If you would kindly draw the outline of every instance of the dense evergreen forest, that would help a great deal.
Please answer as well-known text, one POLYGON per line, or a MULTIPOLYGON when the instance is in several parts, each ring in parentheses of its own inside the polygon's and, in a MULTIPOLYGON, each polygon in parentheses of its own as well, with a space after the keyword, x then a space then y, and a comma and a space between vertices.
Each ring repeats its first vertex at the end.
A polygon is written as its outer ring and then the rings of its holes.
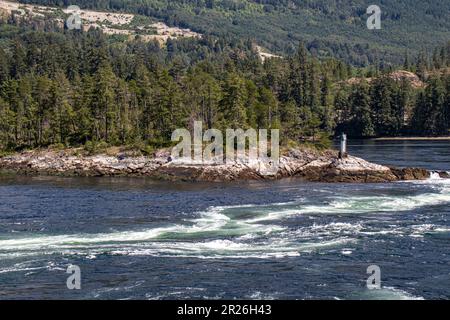
POLYGON ((389 75, 392 69, 367 68, 358 69, 335 59, 317 59, 300 43, 295 53, 282 59, 274 58, 262 63, 251 40, 207 35, 200 39, 169 40, 162 48, 157 42, 125 41, 119 37, 107 36, 98 30, 82 31, 60 29, 54 22, 17 20, 10 18, 0 21, 0 149, 9 150, 57 145, 64 146, 131 145, 149 153, 154 148, 169 145, 172 131, 177 128, 192 128, 194 120, 203 120, 205 127, 280 128, 283 145, 305 142, 326 145, 328 138, 342 131, 358 137, 411 134, 424 135, 442 135, 450 133, 450 77, 443 72, 450 64, 450 43, 438 48, 428 57, 424 52, 416 58, 406 54, 403 68, 417 72, 425 83, 423 88, 413 89, 408 81, 395 81, 389 75), (362 80, 352 84, 347 80, 358 75, 362 80), (363 79, 370 76, 375 80, 369 82, 363 79))
POLYGON ((256 40, 260 45, 277 54, 294 54, 300 41, 304 41, 308 50, 318 57, 334 57, 357 66, 366 66, 376 64, 401 64, 405 48, 414 56, 422 49, 435 47, 450 39, 450 1, 446 0, 385 0, 374 3, 363 0, 94 0, 19 0, 23 3, 33 3, 66 7, 72 4, 76 4, 83 8, 129 12, 157 18, 171 25, 186 27, 203 34, 209 34, 222 37, 232 35, 242 38, 251 38, 256 40), (378 4, 382 11, 382 30, 367 30, 366 21, 369 16, 365 11, 370 4, 378 4))

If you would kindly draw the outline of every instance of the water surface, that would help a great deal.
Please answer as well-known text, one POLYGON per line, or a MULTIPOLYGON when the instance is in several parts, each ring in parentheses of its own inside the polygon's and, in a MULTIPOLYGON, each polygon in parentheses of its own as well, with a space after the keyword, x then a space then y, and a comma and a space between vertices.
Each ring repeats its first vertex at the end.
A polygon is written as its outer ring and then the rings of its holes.
MULTIPOLYGON (((427 181, 384 184, 337 184, 307 183, 296 180, 218 184, 165 183, 133 178, 71 178, 7 176, 0 178, 0 299, 214 299, 218 298, 277 299, 444 299, 450 297, 450 180, 432 179, 427 181), (71 264, 79 265, 82 273, 82 289, 73 291, 66 288, 66 269, 71 264), (382 273, 382 290, 368 290, 366 286, 368 265, 379 265, 382 273)), ((418 142, 350 142, 349 151, 370 160, 401 166, 421 166, 436 170, 450 170, 448 159, 449 142, 418 142)))

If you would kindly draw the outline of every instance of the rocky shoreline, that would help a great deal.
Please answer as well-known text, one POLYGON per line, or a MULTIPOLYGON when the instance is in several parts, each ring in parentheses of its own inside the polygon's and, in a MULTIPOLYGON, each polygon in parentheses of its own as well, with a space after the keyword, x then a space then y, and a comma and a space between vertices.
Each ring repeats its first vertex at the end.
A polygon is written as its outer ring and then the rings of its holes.
MULTIPOLYGON (((293 149, 281 156, 278 170, 271 175, 263 175, 264 163, 258 161, 251 164, 240 163, 209 165, 189 163, 182 163, 170 161, 170 154, 167 150, 155 153, 153 157, 139 156, 131 156, 126 154, 108 155, 104 154, 96 155, 80 155, 72 150, 56 151, 50 150, 28 151, 0 158, 0 171, 29 175, 86 176, 143 176, 161 180, 178 181, 204 181, 213 182, 247 180, 270 180, 291 177, 298 177, 308 181, 319 182, 345 182, 366 183, 389 182, 407 180, 421 180, 428 179, 431 173, 425 169, 415 168, 393 168, 371 163, 357 157, 349 156, 343 159, 339 159, 337 152, 332 150, 322 151, 293 149)), ((442 171, 441 176, 448 179, 448 174, 442 171)))

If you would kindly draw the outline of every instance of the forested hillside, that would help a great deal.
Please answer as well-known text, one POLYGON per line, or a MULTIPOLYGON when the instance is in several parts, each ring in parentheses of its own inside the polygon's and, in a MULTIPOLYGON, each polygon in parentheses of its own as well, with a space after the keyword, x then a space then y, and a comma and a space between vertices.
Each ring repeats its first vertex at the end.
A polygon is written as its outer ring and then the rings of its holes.
POLYGON ((420 54, 418 59, 405 55, 402 68, 418 73, 424 83, 423 87, 414 89, 407 80, 392 79, 392 68, 381 69, 377 68, 357 69, 336 59, 319 59, 310 54, 301 43, 295 53, 282 59, 269 59, 262 63, 251 40, 207 35, 201 38, 170 40, 163 47, 156 41, 127 40, 103 34, 100 30, 80 31, 62 29, 53 21, 4 18, 0 23, 0 149, 8 151, 53 145, 66 146, 84 146, 91 150, 100 145, 129 145, 149 153, 153 148, 169 145, 172 131, 177 128, 192 128, 194 120, 202 120, 207 128, 281 128, 282 144, 313 143, 325 146, 329 137, 342 131, 358 137, 413 134, 424 135, 447 135, 450 127, 450 78, 447 70, 450 66, 450 43, 435 49, 432 55, 420 54), (353 76, 362 81, 348 83, 353 76))
MULTIPOLYGON (((233 35, 243 38, 255 39, 260 45, 276 54, 294 54, 299 41, 304 41, 308 49, 312 54, 324 57, 333 56, 358 66, 366 66, 372 64, 401 64, 405 50, 415 57, 422 49, 429 50, 450 39, 450 1, 440 0, 417 1, 413 0, 385 0, 375 4, 364 0, 229 0, 97 0, 79 0, 75 3, 82 8, 131 12, 158 18, 171 25, 190 28, 203 34, 210 34, 218 36, 233 35), (366 10, 370 4, 380 5, 382 12, 382 30, 368 30, 366 26, 367 15, 366 10)), ((19 2, 61 6, 66 7, 74 2, 66 0, 22 0, 19 2)))

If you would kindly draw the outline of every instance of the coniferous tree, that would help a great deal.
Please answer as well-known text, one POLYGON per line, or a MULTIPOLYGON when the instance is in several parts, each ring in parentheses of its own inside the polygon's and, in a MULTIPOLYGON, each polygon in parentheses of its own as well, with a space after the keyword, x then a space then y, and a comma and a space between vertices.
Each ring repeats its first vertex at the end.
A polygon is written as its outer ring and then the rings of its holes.
POLYGON ((244 81, 236 74, 229 74, 225 82, 224 87, 224 94, 222 99, 220 102, 220 107, 223 119, 222 120, 223 125, 225 125, 231 128, 245 128, 246 126, 247 118, 245 105, 246 97, 246 90, 244 81))
POLYGON ((370 98, 368 89, 367 84, 363 83, 354 87, 353 88, 349 98, 350 103, 351 107, 353 118, 350 123, 348 130, 349 134, 354 136, 365 137, 371 137, 375 135, 375 127, 373 121, 373 115, 372 110, 370 104, 370 98))

